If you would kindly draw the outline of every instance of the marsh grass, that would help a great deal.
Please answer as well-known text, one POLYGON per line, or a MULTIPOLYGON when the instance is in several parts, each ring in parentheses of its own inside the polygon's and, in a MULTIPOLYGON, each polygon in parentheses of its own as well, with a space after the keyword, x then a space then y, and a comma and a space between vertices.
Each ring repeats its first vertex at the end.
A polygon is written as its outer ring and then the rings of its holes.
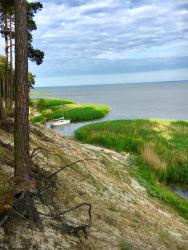
POLYGON ((34 107, 35 108, 39 111, 40 111, 40 112, 44 110, 53 108, 59 106, 67 104, 71 104, 75 103, 74 101, 67 99, 62 99, 46 98, 34 98, 30 100, 30 106, 34 107))
POLYGON ((185 200, 180 197, 171 191, 171 189, 161 183, 157 181, 156 176, 149 166, 139 157, 138 156, 135 162, 136 168, 134 165, 130 170, 131 172, 138 180, 147 190, 148 192, 152 197, 160 199, 163 203, 165 203, 169 205, 177 211, 180 215, 186 219, 188 219, 188 200, 185 200))
POLYGON ((148 163, 148 164, 152 170, 158 173, 158 175, 163 176, 166 172, 167 166, 167 162, 161 158, 159 154, 158 155, 153 144, 152 143, 148 143, 147 145, 146 143, 140 151, 140 154, 143 160, 148 163))
POLYGON ((89 104, 79 104, 67 99, 52 99, 46 98, 48 99, 31 99, 30 104, 30 106, 34 107, 40 114, 40 115, 33 117, 32 120, 35 124, 37 122, 42 123, 55 119, 57 119, 63 117, 66 119, 70 119, 73 122, 87 121, 101 118, 105 116, 110 110, 109 107, 103 105, 89 104))
POLYGON ((172 182, 188 183, 188 122, 175 122, 165 121, 167 122, 144 120, 132 120, 126 121, 112 121, 88 125, 77 130, 75 134, 76 138, 86 143, 90 143, 107 147, 108 148, 114 149, 119 152, 125 151, 139 155, 150 167, 156 174, 159 179, 167 183, 172 182))
POLYGON ((113 121, 91 124, 81 128, 75 132, 75 137, 82 142, 103 146, 120 152, 124 151, 132 153, 137 157, 138 167, 137 176, 140 176, 145 181, 145 185, 149 191, 151 195, 159 198, 178 210, 184 217, 188 218, 188 203, 166 188, 166 184, 177 183, 188 184, 188 122, 178 121, 168 121, 146 120, 123 120, 119 121, 113 121))

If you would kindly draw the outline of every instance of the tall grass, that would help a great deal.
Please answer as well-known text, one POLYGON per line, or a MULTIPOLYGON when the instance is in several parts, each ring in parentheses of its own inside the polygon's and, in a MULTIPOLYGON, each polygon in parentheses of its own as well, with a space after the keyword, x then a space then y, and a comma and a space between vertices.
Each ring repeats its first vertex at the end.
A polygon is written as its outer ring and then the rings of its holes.
POLYGON ((166 186, 156 180, 156 176, 154 173, 143 160, 138 157, 135 162, 136 166, 136 168, 132 167, 134 168, 131 169, 132 173, 147 190, 148 192, 152 197, 160 199, 163 203, 165 203, 169 205, 177 211, 180 215, 186 219, 188 219, 188 201, 180 197, 174 193, 166 186))
POLYGON ((110 110, 109 107, 103 105, 89 104, 78 104, 70 100, 66 99, 31 99, 31 103, 30 106, 35 107, 40 114, 40 115, 33 117, 32 120, 34 123, 37 122, 42 123, 63 117, 65 117, 65 119, 69 119, 73 122, 87 121, 101 118, 105 116, 110 110))
POLYGON ((181 183, 188 184, 188 122, 178 121, 167 121, 135 120, 123 120, 119 121, 113 121, 91 124, 81 128, 75 132, 75 137, 79 140, 85 143, 89 143, 98 145, 113 149, 119 152, 125 151, 135 154, 137 161, 137 168, 136 173, 140 180, 144 180, 144 184, 152 196, 158 197, 158 198, 176 208, 179 213, 188 219, 188 201, 186 201, 170 191, 164 184, 181 183))
POLYGON ((79 129, 75 134, 76 138, 86 143, 92 143, 114 149, 117 151, 125 151, 138 154, 150 167, 156 174, 160 181, 163 181, 167 183, 174 182, 188 183, 188 122, 161 122, 146 120, 131 120, 129 121, 114 121, 92 124, 79 129))
POLYGON ((167 162, 161 159, 161 157, 156 152, 153 144, 151 143, 147 143, 149 144, 144 145, 143 150, 142 148, 140 152, 142 157, 147 163, 148 163, 151 168, 155 171, 161 172, 166 171, 167 166, 167 162))
POLYGON ((67 99, 62 99, 46 98, 34 98, 30 100, 30 106, 34 107, 35 108, 39 111, 41 112, 42 111, 47 109, 51 109, 51 108, 53 109, 54 107, 61 106, 67 104, 71 104, 75 103, 74 101, 67 99))

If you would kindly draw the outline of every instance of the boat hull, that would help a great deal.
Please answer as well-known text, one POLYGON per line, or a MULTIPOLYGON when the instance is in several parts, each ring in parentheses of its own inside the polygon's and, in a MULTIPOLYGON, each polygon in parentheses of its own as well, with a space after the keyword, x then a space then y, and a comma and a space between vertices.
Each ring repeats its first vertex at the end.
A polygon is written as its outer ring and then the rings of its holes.
POLYGON ((65 120, 63 121, 55 121, 51 123, 51 125, 52 127, 61 126, 65 125, 70 124, 70 120, 65 120))

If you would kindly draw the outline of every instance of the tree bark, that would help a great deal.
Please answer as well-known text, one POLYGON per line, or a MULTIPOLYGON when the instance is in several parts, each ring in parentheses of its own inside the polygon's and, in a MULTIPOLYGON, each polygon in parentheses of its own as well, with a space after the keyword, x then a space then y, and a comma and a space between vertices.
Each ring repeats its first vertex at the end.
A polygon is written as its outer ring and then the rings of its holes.
POLYGON ((30 148, 29 146, 29 98, 28 75, 28 52, 27 29, 27 8, 25 0, 14 0, 15 16, 15 114, 14 137, 14 142, 15 152, 14 150, 15 158, 15 177, 24 180, 30 180, 31 170, 30 148))
POLYGON ((10 14, 10 84, 9 99, 9 104, 11 111, 13 108, 13 55, 12 50, 13 52, 12 36, 12 18, 10 14))
POLYGON ((4 112, 3 103, 2 90, 2 85, 0 82, 0 123, 2 119, 3 121, 4 117, 4 112))
POLYGON ((5 15, 5 107, 8 108, 8 99, 9 87, 8 70, 9 72, 8 65, 9 64, 8 57, 8 31, 7 33, 8 29, 8 21, 7 12, 5 15))

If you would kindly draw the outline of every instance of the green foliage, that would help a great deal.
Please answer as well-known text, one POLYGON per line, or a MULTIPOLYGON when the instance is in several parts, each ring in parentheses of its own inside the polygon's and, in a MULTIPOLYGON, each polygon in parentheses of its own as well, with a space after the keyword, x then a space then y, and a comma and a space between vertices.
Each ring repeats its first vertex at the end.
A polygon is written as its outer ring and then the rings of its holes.
POLYGON ((167 187, 163 185, 156 180, 156 177, 152 171, 144 161, 139 157, 138 156, 136 164, 136 168, 131 169, 134 175, 135 175, 143 186, 145 186, 151 196, 159 199, 163 202, 168 204, 172 207, 178 211, 178 213, 186 219, 188 219, 188 201, 183 199, 174 193, 167 187))
POLYGON ((34 75, 30 72, 29 71, 28 76, 29 86, 32 87, 35 85, 35 79, 36 75, 34 75))
MULTIPOLYGON (((27 24, 28 32, 28 58, 32 61, 39 65, 43 62, 44 58, 44 52, 38 49, 33 48, 32 43, 33 39, 32 35, 32 31, 36 30, 37 28, 36 23, 34 19, 35 15, 37 12, 42 10, 43 6, 40 2, 36 1, 38 2, 27 2, 27 12, 28 20, 27 24)), ((6 32, 5 31, 4 23, 6 14, 7 16, 11 15, 13 19, 14 17, 14 15, 13 0, 1 0, 0 3, 0 14, 1 32, 3 36, 6 32)), ((13 39, 15 35, 13 30, 13 32, 13 39)))
POLYGON ((60 118, 64 116, 64 114, 63 110, 58 110, 51 112, 43 113, 43 115, 42 115, 46 121, 50 121, 51 120, 60 118))
POLYGON ((133 249, 131 244, 123 240, 121 241, 120 241, 119 245, 119 249, 122 250, 132 250, 133 249))
POLYGON ((83 127, 76 131, 75 135, 77 139, 81 140, 82 142, 95 144, 104 146, 108 148, 114 149, 119 152, 124 151, 140 155, 146 162, 150 163, 152 169, 156 174, 160 180, 167 183, 172 182, 179 182, 188 183, 188 122, 171 122, 161 123, 156 121, 144 120, 131 120, 129 121, 112 121, 93 124, 83 127))
POLYGON ((42 10, 43 6, 40 2, 27 2, 27 11, 28 21, 27 25, 28 29, 28 58, 32 61, 36 63, 38 65, 42 64, 44 59, 44 52, 38 49, 33 48, 32 43, 32 31, 36 30, 37 28, 36 24, 34 20, 34 17, 37 12, 42 10))
MULTIPOLYGON (((4 56, 0 55, 0 84, 3 84, 5 80, 5 75, 6 61, 4 56)), ((37 76, 33 75, 30 71, 28 74, 28 78, 29 86, 32 87, 35 83, 35 77, 37 76)), ((11 70, 10 65, 9 63, 8 65, 8 73, 11 74, 12 72, 12 79, 14 79, 14 69, 11 70)))
POLYGON ((110 109, 106 106, 102 105, 90 104, 78 104, 70 100, 66 99, 53 99, 45 98, 47 99, 41 98, 43 99, 31 99, 30 103, 30 107, 31 106, 37 109, 37 111, 41 113, 41 115, 33 118, 32 121, 35 122, 39 122, 44 123, 45 121, 49 121, 63 117, 65 117, 65 119, 70 119, 72 122, 87 121, 104 117, 109 111, 110 109))
POLYGON ((188 219, 188 202, 178 196, 172 192, 163 184, 180 183, 188 184, 188 122, 178 121, 162 121, 140 120, 132 120, 124 121, 113 121, 91 124, 77 130, 75 134, 76 138, 85 143, 89 143, 107 147, 108 148, 114 149, 119 152, 125 151, 132 153, 137 156, 137 166, 136 175, 145 186, 151 195, 158 198, 163 201, 168 203, 172 207, 176 209, 181 215, 188 219))
POLYGON ((37 116, 36 116, 32 118, 32 122, 35 123, 44 123, 45 122, 45 118, 41 115, 37 116))
POLYGON ((105 116, 108 111, 104 108, 102 106, 97 109, 96 108, 89 105, 87 106, 89 107, 82 107, 74 108, 69 110, 65 110, 64 113, 64 117, 68 119, 71 119, 72 122, 87 121, 101 118, 105 116))
POLYGON ((34 98, 32 99, 31 100, 30 105, 35 108, 37 109, 37 111, 41 112, 47 109, 53 109, 55 107, 61 106, 67 104, 72 104, 75 102, 68 99, 59 99, 47 98, 43 98, 37 99, 39 98, 34 98))

